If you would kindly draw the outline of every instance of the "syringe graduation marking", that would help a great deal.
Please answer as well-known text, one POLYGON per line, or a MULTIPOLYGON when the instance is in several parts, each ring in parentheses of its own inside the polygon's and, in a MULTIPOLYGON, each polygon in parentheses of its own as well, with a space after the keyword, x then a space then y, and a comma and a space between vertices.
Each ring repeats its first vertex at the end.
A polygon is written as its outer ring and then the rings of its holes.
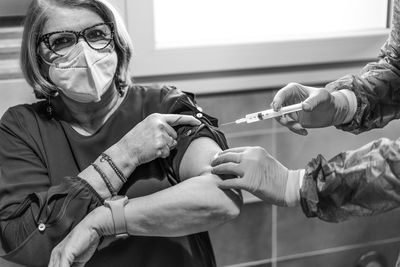
POLYGON ((281 116, 285 114, 294 112, 302 110, 302 103, 298 103, 293 105, 282 107, 280 111, 275 111, 271 109, 261 111, 253 113, 248 114, 244 117, 246 118, 239 119, 234 122, 237 124, 245 123, 250 123, 276 117, 281 116))

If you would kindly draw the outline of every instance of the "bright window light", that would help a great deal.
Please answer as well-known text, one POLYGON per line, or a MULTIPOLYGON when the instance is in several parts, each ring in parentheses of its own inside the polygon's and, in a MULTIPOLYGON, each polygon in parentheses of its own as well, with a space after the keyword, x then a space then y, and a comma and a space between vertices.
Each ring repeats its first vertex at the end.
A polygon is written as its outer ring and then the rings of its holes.
POLYGON ((336 0, 332 1, 324 0, 196 0, 154 0, 155 38, 156 49, 164 49, 203 46, 228 45, 319 38, 344 35, 386 28, 388 0, 336 0))

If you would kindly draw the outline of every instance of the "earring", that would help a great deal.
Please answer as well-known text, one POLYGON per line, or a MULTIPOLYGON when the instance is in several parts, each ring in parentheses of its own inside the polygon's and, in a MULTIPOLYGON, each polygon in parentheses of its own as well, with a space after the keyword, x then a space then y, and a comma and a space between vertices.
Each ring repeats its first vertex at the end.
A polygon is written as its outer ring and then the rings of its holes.
POLYGON ((50 99, 50 98, 49 96, 47 100, 48 100, 46 111, 50 118, 51 116, 52 118, 53 113, 53 109, 50 99))
POLYGON ((123 97, 125 93, 124 87, 123 89, 120 85, 117 90, 118 90, 118 93, 120 97, 123 97))
POLYGON ((46 111, 48 114, 50 118, 51 116, 52 118, 54 109, 51 102, 51 98, 53 98, 58 96, 58 92, 56 91, 54 92, 49 94, 47 99, 48 103, 47 104, 46 111))

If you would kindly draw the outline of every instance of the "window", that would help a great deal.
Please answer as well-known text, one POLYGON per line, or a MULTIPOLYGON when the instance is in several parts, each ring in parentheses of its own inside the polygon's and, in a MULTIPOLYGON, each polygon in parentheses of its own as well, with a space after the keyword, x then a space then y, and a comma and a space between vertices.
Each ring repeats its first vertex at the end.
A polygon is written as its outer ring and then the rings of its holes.
POLYGON ((271 0, 154 0, 154 19, 155 45, 156 49, 164 49, 202 46, 248 44, 299 39, 308 39, 335 36, 357 32, 366 32, 372 30, 385 29, 387 24, 387 18, 388 2, 380 0, 340 0, 332 1, 310 0, 287 0, 283 1, 271 0))
POLYGON ((205 92, 244 89, 244 85, 252 89, 279 86, 291 81, 310 83, 322 83, 359 69, 360 65, 354 66, 355 62, 363 62, 375 59, 388 36, 387 20, 390 0, 338 0, 332 1, 306 0, 168 0, 130 1, 126 0, 125 5, 126 18, 134 45, 133 71, 135 76, 143 81, 152 81, 153 77, 161 82, 170 81, 195 91, 198 87, 205 92), (342 68, 323 70, 320 65, 338 65, 335 63, 352 63, 353 65, 342 68), (285 68, 296 69, 297 74, 290 76, 285 75, 285 68), (314 72, 305 71, 303 66, 318 66, 314 72), (244 74, 253 70, 259 71, 255 76, 244 74), (231 75, 230 80, 220 79, 217 75, 224 76, 231 75), (190 79, 198 80, 193 84, 185 83, 190 79), (239 77, 238 72, 244 75, 239 77))

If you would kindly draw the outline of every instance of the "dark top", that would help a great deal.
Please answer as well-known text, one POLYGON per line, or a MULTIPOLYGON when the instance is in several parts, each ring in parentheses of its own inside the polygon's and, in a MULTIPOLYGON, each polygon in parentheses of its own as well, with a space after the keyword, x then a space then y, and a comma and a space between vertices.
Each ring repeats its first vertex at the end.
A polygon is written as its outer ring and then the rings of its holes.
MULTIPOLYGON (((1 240, 6 253, 4 259, 31 266, 47 266, 52 248, 66 236, 70 230, 92 210, 102 204, 102 200, 94 190, 83 180, 76 176, 100 155, 104 151, 118 141, 139 122, 152 113, 171 113, 196 115, 199 111, 191 94, 181 92, 173 87, 158 88, 135 85, 127 91, 127 95, 124 101, 98 132, 91 136, 81 136, 65 122, 58 119, 56 114, 51 118, 46 112, 46 101, 40 102, 30 105, 20 105, 9 109, 3 116, 0 126, 0 217, 1 240), (38 227, 40 223, 44 223, 46 227, 44 231, 39 231, 38 227)), ((206 267, 215 266, 215 260, 208 234, 205 232, 182 237, 144 237, 134 236, 114 242, 108 247, 97 251, 87 266, 164 266, 206 267)), ((131 198, 147 195, 174 185, 180 182, 178 171, 181 160, 191 141, 204 135, 215 140, 222 148, 226 148, 226 141, 223 135, 213 127, 218 125, 215 119, 203 113, 201 126, 182 126, 176 129, 178 136, 178 146, 167 159, 158 159, 138 167, 131 176, 120 192, 131 198)))

